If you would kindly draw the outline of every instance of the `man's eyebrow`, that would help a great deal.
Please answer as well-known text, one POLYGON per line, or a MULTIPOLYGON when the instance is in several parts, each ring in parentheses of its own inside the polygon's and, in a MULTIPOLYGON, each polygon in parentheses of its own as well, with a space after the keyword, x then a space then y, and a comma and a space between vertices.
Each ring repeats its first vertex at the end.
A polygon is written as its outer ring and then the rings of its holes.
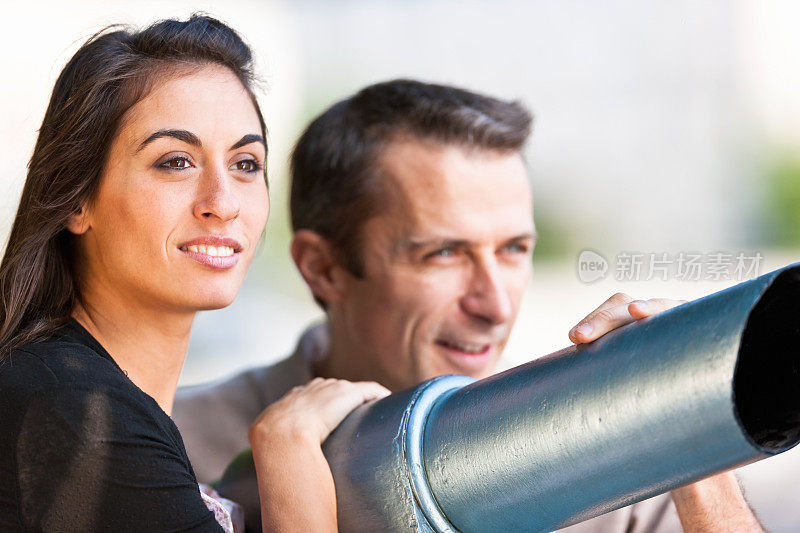
POLYGON ((241 147, 251 143, 257 142, 261 143, 266 150, 266 142, 262 135, 255 134, 246 134, 229 149, 234 150, 241 147))
POLYGON ((462 239, 450 239, 446 238, 436 239, 426 239, 408 238, 399 243, 401 247, 405 247, 414 250, 427 247, 436 248, 464 247, 469 245, 469 241, 462 239))
POLYGON ((529 232, 517 235, 510 238, 505 242, 511 242, 525 240, 530 240, 535 243, 538 239, 538 235, 536 231, 532 231, 534 232, 529 232))
MULTIPOLYGON (((468 247, 472 242, 466 239, 450 238, 446 237, 438 238, 423 238, 409 237, 396 243, 398 248, 408 248, 414 250, 427 247, 436 248, 463 247, 468 247)), ((526 240, 536 241, 538 237, 537 231, 522 233, 509 238, 504 242, 512 242, 526 240)))
MULTIPOLYGON (((413 251, 423 248, 452 248, 467 247, 471 244, 469 240, 461 239, 442 238, 424 239, 412 238, 405 239, 398 244, 398 248, 406 248, 413 251)), ((536 231, 523 233, 509 238, 504 242, 509 243, 527 240, 531 240, 535 243, 538 236, 536 231)))
POLYGON ((155 132, 145 139, 138 147, 137 152, 141 151, 143 149, 150 143, 160 138, 167 137, 174 138, 191 145, 201 147, 202 144, 199 138, 194 134, 186 130, 172 129, 163 129, 155 132))

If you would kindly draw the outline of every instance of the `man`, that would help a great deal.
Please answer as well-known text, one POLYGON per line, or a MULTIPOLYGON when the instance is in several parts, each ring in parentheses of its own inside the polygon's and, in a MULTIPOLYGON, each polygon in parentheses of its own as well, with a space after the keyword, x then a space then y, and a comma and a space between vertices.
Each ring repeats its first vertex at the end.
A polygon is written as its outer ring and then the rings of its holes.
MULTIPOLYGON (((317 376, 356 380, 375 380, 396 392, 438 375, 454 373, 481 378, 494 373, 531 275, 531 253, 536 239, 531 207, 532 198, 522 150, 530 132, 531 118, 523 106, 449 87, 399 80, 370 86, 327 110, 311 124, 298 142, 292 158, 291 212, 294 235, 290 251, 298 270, 326 314, 326 322, 304 333, 293 356, 272 366, 254 369, 219 383, 179 391, 173 413, 200 481, 215 480, 234 456, 247 447, 246 430, 262 409, 292 388, 317 376)), ((758 527, 730 473, 672 492, 685 528, 758 527)), ((675 509, 667 497, 658 497, 572 527, 577 531, 680 531, 675 509)), ((624 323, 656 313, 678 303, 667 300, 633 301, 625 295, 614 295, 569 333, 573 342, 589 342, 624 323)))

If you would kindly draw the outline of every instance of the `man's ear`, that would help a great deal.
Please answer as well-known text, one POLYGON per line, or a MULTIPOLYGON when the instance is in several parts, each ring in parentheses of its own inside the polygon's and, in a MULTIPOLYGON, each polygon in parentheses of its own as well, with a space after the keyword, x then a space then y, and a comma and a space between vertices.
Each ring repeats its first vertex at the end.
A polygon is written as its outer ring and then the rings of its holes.
POLYGON ((91 226, 88 219, 88 210, 85 204, 81 207, 80 211, 70 216, 65 226, 67 230, 76 235, 80 235, 86 232, 91 226))
POLYGON ((340 300, 345 290, 342 273, 343 268, 336 259, 335 249, 328 239, 311 230, 299 230, 294 234, 290 248, 290 253, 294 262, 305 282, 317 298, 327 303, 334 302, 340 300))

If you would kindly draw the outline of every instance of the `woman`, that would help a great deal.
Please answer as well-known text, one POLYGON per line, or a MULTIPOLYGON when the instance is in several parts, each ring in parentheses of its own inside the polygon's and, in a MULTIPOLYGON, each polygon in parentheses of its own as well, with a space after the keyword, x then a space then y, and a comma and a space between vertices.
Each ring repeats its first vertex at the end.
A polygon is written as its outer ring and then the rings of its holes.
MULTIPOLYGON (((265 225, 269 206, 264 168, 267 153, 265 124, 252 90, 251 52, 234 31, 210 17, 194 16, 188 21, 165 20, 139 32, 120 30, 101 32, 81 47, 59 76, 40 130, 19 207, 0 269, 0 307, 0 530, 218 530, 214 500, 202 497, 178 432, 169 415, 195 312, 230 305, 238 292, 265 225)), ((318 444, 354 406, 387 393, 379 385, 318 380, 269 408, 250 431, 258 467, 265 527, 278 529, 300 523, 312 529, 335 528, 333 486, 318 444), (322 484, 312 482, 321 474, 327 476, 322 484)))

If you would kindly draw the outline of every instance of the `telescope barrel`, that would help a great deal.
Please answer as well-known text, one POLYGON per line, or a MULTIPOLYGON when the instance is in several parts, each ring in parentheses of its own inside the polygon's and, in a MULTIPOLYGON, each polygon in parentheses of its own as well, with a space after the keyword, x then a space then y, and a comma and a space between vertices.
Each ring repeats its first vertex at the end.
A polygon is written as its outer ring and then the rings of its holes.
POLYGON ((800 442, 800 266, 793 265, 615 330, 591 344, 568 348, 475 383, 464 377, 444 376, 355 410, 322 445, 336 482, 340 531, 459 531, 468 532, 549 531, 579 522, 731 468, 782 452, 800 442))

